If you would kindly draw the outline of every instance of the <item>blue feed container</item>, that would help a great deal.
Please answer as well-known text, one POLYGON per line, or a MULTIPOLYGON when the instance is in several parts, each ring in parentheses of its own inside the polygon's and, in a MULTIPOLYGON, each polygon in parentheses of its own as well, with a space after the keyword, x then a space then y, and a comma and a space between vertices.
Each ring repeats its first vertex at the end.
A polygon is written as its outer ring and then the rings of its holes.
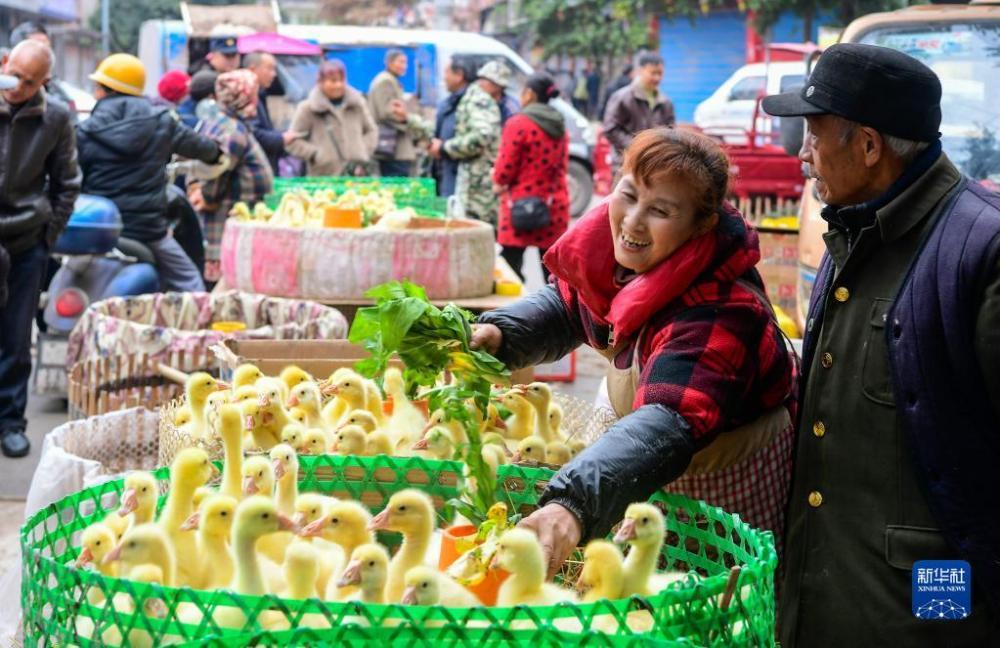
POLYGON ((81 194, 75 202, 74 209, 66 228, 57 240, 53 249, 53 253, 71 255, 94 254, 105 254, 114 248, 122 229, 122 220, 116 205, 111 201, 103 197, 81 194))

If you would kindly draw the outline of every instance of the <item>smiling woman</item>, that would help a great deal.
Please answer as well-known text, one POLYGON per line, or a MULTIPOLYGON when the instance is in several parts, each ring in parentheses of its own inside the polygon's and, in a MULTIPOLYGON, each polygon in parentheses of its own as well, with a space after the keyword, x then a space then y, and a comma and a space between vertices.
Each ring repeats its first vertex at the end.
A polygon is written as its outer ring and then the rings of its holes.
POLYGON ((780 333, 755 266, 760 257, 757 234, 731 205, 724 202, 729 167, 726 155, 715 142, 699 134, 663 128, 640 132, 625 153, 622 178, 610 199, 587 214, 550 249, 543 259, 556 281, 516 304, 483 315, 473 339, 513 368, 556 360, 584 342, 609 358, 608 396, 620 419, 600 439, 565 465, 549 484, 540 501, 541 508, 521 523, 537 532, 548 553, 550 575, 581 540, 605 536, 632 502, 645 501, 659 487, 703 499, 783 538, 783 505, 789 485, 792 440, 791 411, 795 407, 793 361, 780 333))

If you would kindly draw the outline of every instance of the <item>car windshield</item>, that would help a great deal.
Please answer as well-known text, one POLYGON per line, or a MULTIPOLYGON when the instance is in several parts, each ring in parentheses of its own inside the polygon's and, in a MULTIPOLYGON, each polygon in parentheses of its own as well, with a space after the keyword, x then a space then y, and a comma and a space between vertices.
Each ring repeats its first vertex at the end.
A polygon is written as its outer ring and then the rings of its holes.
POLYGON ((996 140, 1000 126, 1000 112, 996 109, 1000 101, 1000 23, 955 23, 953 24, 915 25, 880 28, 866 34, 860 42, 888 47, 902 51, 924 62, 940 77, 943 89, 941 134, 944 150, 963 172, 976 179, 1000 180, 1000 148, 996 140))

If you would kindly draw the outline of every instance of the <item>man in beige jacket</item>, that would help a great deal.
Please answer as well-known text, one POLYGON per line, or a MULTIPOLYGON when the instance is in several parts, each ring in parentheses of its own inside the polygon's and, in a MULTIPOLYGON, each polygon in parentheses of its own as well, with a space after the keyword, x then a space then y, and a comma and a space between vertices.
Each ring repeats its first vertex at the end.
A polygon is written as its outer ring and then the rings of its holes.
POLYGON ((291 130, 300 136, 288 146, 288 151, 306 161, 308 176, 369 175, 368 166, 377 139, 377 129, 364 97, 346 83, 346 69, 340 60, 332 60, 321 63, 317 85, 311 91, 307 99, 299 104, 293 118, 291 130))
POLYGON ((385 56, 386 69, 373 79, 368 92, 368 102, 379 132, 375 155, 379 162, 381 176, 410 176, 412 164, 416 159, 417 143, 420 139, 430 139, 434 127, 416 114, 408 114, 404 105, 404 92, 399 79, 406 73, 408 65, 407 55, 399 49, 390 49, 385 56))

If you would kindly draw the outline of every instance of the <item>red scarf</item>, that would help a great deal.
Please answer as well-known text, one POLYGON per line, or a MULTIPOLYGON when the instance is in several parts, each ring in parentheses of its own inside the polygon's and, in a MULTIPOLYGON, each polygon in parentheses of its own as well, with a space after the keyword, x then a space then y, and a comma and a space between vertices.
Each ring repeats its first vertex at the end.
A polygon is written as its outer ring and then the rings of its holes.
POLYGON ((699 277, 715 265, 714 276, 719 279, 735 280, 758 261, 760 256, 756 233, 746 224, 739 212, 727 204, 720 216, 719 225, 711 231, 689 240, 650 271, 640 274, 622 287, 615 280, 615 273, 619 267, 614 257, 614 247, 609 215, 609 202, 605 201, 590 211, 551 247, 544 257, 544 263, 556 277, 576 291, 583 304, 598 318, 612 327, 616 338, 628 336, 639 330, 657 312, 687 292, 699 277), (717 259, 721 250, 724 254, 724 259, 717 259))

